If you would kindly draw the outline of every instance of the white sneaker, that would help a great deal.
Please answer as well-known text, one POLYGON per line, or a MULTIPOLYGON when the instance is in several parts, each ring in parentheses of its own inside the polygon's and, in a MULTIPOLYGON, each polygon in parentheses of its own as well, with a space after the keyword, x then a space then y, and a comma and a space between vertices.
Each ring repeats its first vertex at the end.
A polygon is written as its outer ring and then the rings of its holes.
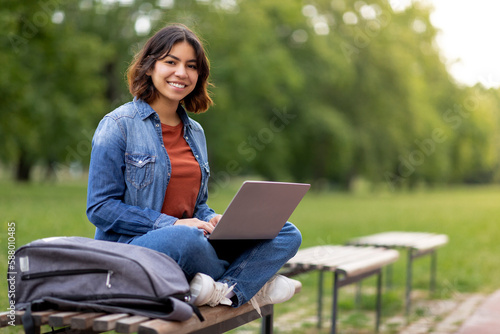
POLYGON ((282 275, 274 275, 257 293, 250 301, 250 302, 261 316, 260 307, 265 305, 281 303, 286 301, 293 297, 295 293, 296 289, 300 289, 302 285, 299 281, 288 278, 282 275))
POLYGON ((201 273, 197 273, 190 283, 190 289, 191 295, 194 300, 193 302, 195 306, 210 305, 208 306, 214 307, 220 304, 225 305, 232 306, 232 301, 225 296, 230 292, 231 292, 234 286, 228 287, 227 283, 215 282, 210 276, 201 273))

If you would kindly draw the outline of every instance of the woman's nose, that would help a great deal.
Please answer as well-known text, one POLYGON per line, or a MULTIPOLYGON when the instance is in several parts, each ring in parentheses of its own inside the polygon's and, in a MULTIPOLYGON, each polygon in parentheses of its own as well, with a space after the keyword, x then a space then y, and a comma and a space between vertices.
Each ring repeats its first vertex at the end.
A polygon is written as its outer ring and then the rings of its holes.
POLYGON ((175 73, 178 77, 186 77, 187 73, 187 72, 184 66, 178 66, 175 73))

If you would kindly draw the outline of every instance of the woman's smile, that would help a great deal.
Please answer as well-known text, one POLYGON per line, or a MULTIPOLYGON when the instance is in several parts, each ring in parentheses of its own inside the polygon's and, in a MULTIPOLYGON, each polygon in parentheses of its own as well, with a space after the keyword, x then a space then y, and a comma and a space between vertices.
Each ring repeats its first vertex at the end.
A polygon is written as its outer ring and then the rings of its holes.
POLYGON ((176 88, 178 88, 182 89, 186 87, 186 85, 184 84, 173 82, 168 82, 168 84, 176 88))

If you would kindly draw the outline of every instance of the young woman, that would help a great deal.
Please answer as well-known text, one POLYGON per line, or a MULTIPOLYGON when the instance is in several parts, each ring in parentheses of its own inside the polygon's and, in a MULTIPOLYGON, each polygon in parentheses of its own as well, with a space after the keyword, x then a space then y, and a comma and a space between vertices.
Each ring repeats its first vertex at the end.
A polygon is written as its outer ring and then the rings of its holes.
POLYGON ((273 240, 212 243, 204 236, 213 231, 221 216, 207 205, 209 169, 205 136, 200 124, 188 117, 186 111, 197 113, 206 111, 213 103, 207 92, 209 69, 209 63, 201 43, 195 34, 183 25, 168 25, 150 38, 129 67, 128 74, 129 90, 135 99, 106 115, 99 124, 93 137, 88 186, 87 216, 96 227, 96 239, 127 243, 142 246, 167 254, 179 264, 189 281, 195 305, 230 305, 237 307, 251 301, 254 305, 281 302, 291 298, 298 282, 275 274, 297 251, 301 243, 301 234, 295 226, 287 222, 278 236, 273 240))

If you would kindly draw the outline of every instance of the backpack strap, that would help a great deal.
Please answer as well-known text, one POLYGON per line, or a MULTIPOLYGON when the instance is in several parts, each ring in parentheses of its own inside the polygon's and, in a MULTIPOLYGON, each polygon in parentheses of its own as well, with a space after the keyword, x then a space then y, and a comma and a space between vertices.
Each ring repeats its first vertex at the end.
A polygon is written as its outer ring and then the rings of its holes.
POLYGON ((25 332, 25 334, 35 334, 35 330, 34 321, 31 310, 31 305, 27 305, 25 312, 22 317, 22 322, 25 332))
POLYGON ((49 310, 53 305, 47 302, 42 299, 38 299, 28 304, 25 308, 25 312, 22 317, 22 323, 26 334, 36 334, 34 320, 32 314, 32 310, 36 311, 49 310))
POLYGON ((194 314, 197 316, 200 321, 205 321, 205 319, 201 313, 198 307, 191 303, 188 303, 188 305, 190 305, 193 310, 194 314))

